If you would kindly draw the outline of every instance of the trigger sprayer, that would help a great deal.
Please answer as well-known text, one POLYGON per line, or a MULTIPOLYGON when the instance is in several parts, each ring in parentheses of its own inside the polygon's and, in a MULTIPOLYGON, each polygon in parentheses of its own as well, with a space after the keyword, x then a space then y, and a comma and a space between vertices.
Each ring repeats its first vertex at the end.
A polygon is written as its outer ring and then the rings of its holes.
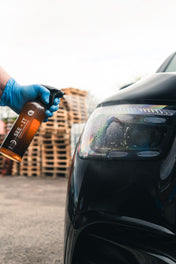
POLYGON ((48 110, 53 103, 55 98, 62 98, 64 94, 65 93, 60 90, 56 89, 50 86, 42 85, 45 87, 50 91, 50 96, 49 103, 48 105, 44 105, 40 98, 37 101, 27 102, 24 106, 19 116, 6 137, 0 147, 0 153, 3 153, 2 154, 10 159, 20 162, 21 161, 24 154, 32 140, 34 136, 38 130, 41 124, 45 118, 45 112, 47 108, 48 110))

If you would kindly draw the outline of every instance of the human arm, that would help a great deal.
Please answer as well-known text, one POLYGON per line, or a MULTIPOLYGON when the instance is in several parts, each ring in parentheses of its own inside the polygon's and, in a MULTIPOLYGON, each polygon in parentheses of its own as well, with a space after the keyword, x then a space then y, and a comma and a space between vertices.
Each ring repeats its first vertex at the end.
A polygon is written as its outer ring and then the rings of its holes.
MULTIPOLYGON (((23 107, 26 102, 30 101, 35 100, 39 97, 40 97, 43 103, 47 105, 49 103, 49 99, 50 93, 48 89, 43 86, 36 84, 24 86, 19 84, 12 78, 10 76, 1 66, 0 69, 0 105, 3 106, 8 106, 17 113, 19 114, 23 107)), ((54 101, 53 105, 45 112, 46 116, 45 122, 49 117, 53 116, 53 112, 58 110, 60 101, 57 97, 54 101)))
POLYGON ((9 74, 0 66, 0 97, 1 99, 2 94, 9 79, 11 78, 9 74))

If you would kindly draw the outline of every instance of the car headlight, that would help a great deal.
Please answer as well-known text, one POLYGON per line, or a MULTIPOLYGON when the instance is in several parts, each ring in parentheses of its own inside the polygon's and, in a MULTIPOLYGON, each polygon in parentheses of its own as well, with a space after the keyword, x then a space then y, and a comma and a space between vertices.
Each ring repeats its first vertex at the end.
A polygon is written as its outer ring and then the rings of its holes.
POLYGON ((79 150, 79 156, 82 158, 103 158, 107 159, 122 158, 151 158, 160 156, 168 147, 174 137, 174 128, 173 123, 175 120, 176 108, 163 105, 143 105, 136 104, 132 105, 116 105, 97 108, 90 117, 85 127, 81 140, 79 150))

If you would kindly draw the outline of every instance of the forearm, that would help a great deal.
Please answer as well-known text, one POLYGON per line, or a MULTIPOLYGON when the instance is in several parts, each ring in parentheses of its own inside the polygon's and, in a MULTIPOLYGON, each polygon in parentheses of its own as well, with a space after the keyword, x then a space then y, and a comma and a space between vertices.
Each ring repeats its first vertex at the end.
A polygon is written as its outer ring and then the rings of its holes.
POLYGON ((11 77, 0 65, 0 98, 1 98, 3 91, 8 81, 11 77))
MULTIPOLYGON (((29 101, 34 101, 40 97, 40 101, 42 101, 44 105, 48 106, 50 98, 50 92, 47 88, 43 86, 38 84, 26 85, 19 85, 0 65, 0 106, 7 106, 9 107, 14 111, 19 114, 21 111, 24 105, 29 101)), ((46 120, 45 118, 46 122, 48 118, 53 116, 53 112, 57 111, 59 107, 59 103, 60 101, 59 97, 54 99, 54 101, 52 105, 46 110, 45 115, 46 113, 46 120)))

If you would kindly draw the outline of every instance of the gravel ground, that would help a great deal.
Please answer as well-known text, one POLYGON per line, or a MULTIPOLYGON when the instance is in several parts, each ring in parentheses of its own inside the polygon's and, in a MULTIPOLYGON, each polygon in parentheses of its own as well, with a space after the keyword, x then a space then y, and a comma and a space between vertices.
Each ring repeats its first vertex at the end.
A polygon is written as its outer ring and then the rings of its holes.
POLYGON ((21 177, 23 176, 15 177, 6 176, 6 177, 0 179, 0 248, 0 264, 34 264, 38 263, 43 264, 63 264, 63 241, 64 219, 64 213, 66 192, 67 180, 64 178, 53 179, 49 178, 21 177))

